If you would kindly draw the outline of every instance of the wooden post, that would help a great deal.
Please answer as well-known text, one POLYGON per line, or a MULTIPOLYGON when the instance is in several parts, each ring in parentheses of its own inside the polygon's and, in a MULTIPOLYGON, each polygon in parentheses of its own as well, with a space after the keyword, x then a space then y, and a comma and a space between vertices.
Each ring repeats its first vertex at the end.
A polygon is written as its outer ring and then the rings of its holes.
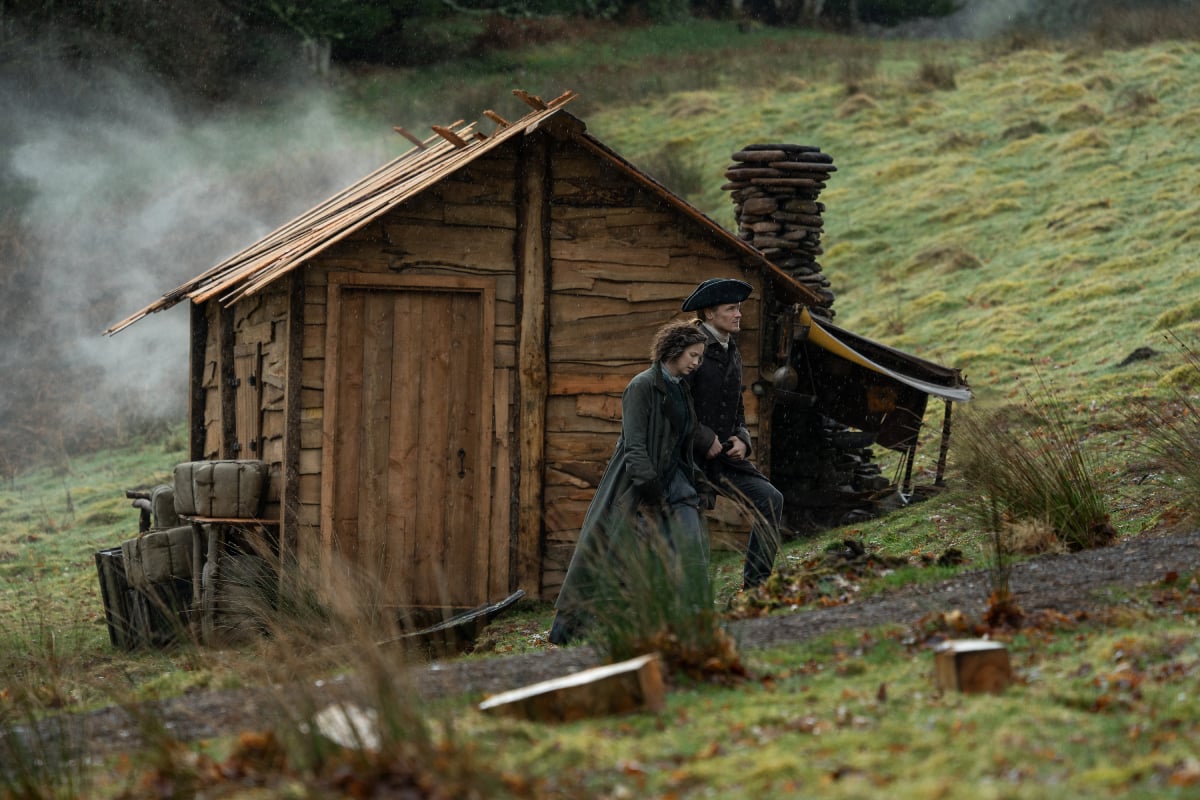
POLYGON ((906 448, 905 463, 905 470, 901 492, 907 496, 912 493, 912 473, 915 459, 916 445, 916 440, 906 448))
POLYGON ((189 360, 190 387, 189 398, 189 460, 194 461, 202 460, 204 456, 205 436, 205 403, 206 391, 203 384, 208 330, 207 308, 205 304, 191 303, 190 308, 190 337, 189 360))
POLYGON ((515 575, 517 586, 532 596, 540 596, 541 558, 543 522, 545 439, 545 410, 548 388, 547 342, 549 251, 549 161, 548 144, 546 136, 535 134, 523 138, 517 163, 516 189, 517 229, 515 260, 517 276, 518 356, 518 394, 519 435, 517 489, 519 504, 514 516, 516 553, 515 575))
POLYGON ((935 486, 944 486, 944 473, 947 461, 951 428, 952 405, 952 401, 948 400, 944 400, 944 415, 937 468, 935 480, 935 486))
POLYGON ((280 494, 281 504, 280 552, 281 576, 298 552, 299 537, 300 481, 300 457, 301 445, 300 422, 301 412, 305 294, 304 269, 289 272, 288 311, 284 412, 283 483, 280 494))

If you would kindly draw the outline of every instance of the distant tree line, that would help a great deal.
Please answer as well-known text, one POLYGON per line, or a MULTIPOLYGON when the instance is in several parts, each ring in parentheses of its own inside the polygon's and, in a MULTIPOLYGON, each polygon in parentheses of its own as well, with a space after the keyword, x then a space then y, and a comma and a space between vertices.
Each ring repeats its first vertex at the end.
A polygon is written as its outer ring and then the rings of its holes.
POLYGON ((847 30, 861 23, 892 24, 911 17, 944 15, 953 11, 963 0, 161 0, 0 0, 0 69, 13 60, 51 57, 71 63, 130 63, 186 95, 223 100, 246 75, 275 73, 281 64, 296 61, 298 48, 318 71, 331 63, 359 63, 395 66, 426 64, 478 54, 482 49, 515 43, 487 34, 489 21, 575 18, 600 19, 623 24, 676 21, 693 17, 745 19, 773 25, 816 25, 847 30))

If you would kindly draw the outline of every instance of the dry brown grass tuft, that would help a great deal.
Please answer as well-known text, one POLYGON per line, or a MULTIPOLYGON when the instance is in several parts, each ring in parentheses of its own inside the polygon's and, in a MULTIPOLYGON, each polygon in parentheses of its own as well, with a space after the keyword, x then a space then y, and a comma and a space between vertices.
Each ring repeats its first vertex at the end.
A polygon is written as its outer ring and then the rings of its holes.
POLYGON ((953 63, 933 61, 923 61, 918 70, 915 80, 916 87, 921 90, 936 90, 945 91, 957 89, 956 73, 957 69, 953 63))

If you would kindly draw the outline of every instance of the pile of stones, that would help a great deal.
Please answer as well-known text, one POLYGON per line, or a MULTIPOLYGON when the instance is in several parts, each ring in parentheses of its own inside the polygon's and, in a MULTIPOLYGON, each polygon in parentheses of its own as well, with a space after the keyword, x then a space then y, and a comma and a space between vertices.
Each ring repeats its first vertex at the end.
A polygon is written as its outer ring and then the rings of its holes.
POLYGON ((761 252, 771 261, 823 299, 820 305, 809 309, 811 313, 832 319, 834 295, 817 259, 822 253, 821 240, 824 205, 817 200, 831 172, 836 171, 832 157, 813 146, 793 144, 752 144, 733 154, 733 164, 724 171, 728 182, 721 187, 730 192, 734 204, 738 236, 761 252))

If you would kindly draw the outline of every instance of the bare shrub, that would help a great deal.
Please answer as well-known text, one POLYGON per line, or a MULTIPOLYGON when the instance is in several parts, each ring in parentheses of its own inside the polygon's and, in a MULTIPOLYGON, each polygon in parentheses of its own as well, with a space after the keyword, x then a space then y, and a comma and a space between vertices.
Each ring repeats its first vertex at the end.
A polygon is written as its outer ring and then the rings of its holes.
POLYGON ((921 89, 946 91, 956 89, 956 66, 951 63, 935 61, 922 61, 916 76, 916 86, 921 89))
POLYGON ((707 555, 699 544, 663 530, 642 530, 625 525, 616 538, 625 545, 595 556, 597 560, 587 611, 591 622, 588 635, 599 652, 614 662, 657 651, 670 671, 698 678, 740 677, 746 674, 735 644, 716 610, 713 586, 707 571, 707 555))

